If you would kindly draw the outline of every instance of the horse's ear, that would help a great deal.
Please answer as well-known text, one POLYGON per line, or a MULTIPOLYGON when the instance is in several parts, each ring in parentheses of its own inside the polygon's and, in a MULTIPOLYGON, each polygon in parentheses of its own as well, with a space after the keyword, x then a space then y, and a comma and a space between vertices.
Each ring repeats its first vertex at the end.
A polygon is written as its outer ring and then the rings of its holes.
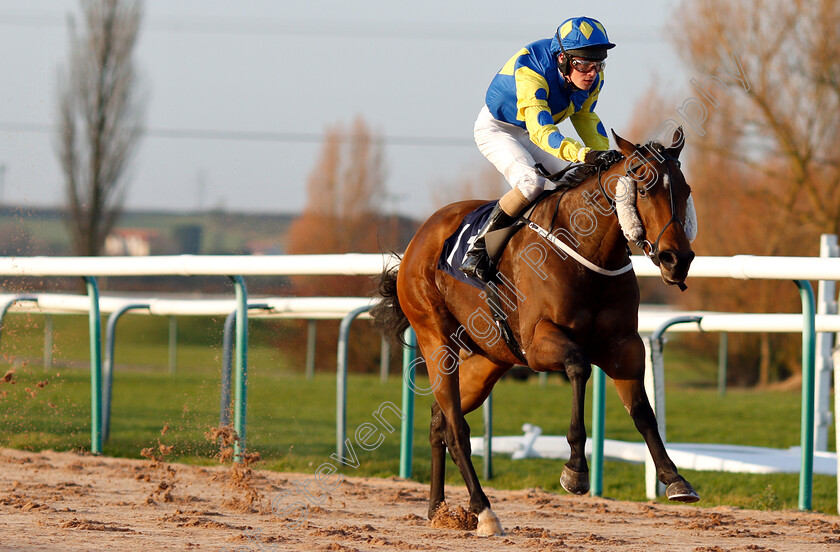
POLYGON ((685 144, 685 135, 682 126, 678 126, 675 130, 673 135, 671 139, 671 144, 669 148, 667 148, 668 153, 674 157, 678 158, 685 144))
POLYGON ((620 151, 628 158, 636 151, 635 145, 619 136, 612 128, 611 132, 616 143, 620 151))

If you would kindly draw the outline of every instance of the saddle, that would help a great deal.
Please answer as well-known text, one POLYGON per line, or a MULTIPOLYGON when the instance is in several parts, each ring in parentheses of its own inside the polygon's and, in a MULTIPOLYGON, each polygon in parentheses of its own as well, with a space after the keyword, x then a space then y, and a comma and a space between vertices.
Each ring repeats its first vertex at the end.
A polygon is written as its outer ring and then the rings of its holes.
MULTIPOLYGON (((455 232, 445 240, 437 268, 458 280, 485 292, 487 302, 495 322, 509 348, 521 362, 525 363, 524 353, 516 340, 510 327, 502 313, 502 305, 498 293, 499 286, 504 284, 496 272, 488 283, 460 271, 460 267, 467 249, 471 241, 483 226, 497 202, 493 201, 485 204, 467 214, 455 232)), ((487 254, 495 268, 510 238, 530 221, 530 216, 536 206, 547 196, 554 193, 559 189, 571 189, 581 184, 585 178, 596 171, 595 165, 573 164, 554 174, 549 174, 540 163, 534 167, 539 175, 557 184, 554 190, 544 190, 517 218, 510 226, 489 232, 484 237, 487 254)))
POLYGON ((527 223, 533 210, 544 198, 560 189, 569 189, 577 187, 590 175, 596 171, 596 166, 589 164, 572 164, 558 172, 552 174, 547 171, 542 164, 537 163, 534 168, 539 175, 556 184, 554 190, 544 190, 538 197, 534 199, 511 226, 489 232, 485 236, 485 242, 488 255, 495 268, 510 238, 527 223))

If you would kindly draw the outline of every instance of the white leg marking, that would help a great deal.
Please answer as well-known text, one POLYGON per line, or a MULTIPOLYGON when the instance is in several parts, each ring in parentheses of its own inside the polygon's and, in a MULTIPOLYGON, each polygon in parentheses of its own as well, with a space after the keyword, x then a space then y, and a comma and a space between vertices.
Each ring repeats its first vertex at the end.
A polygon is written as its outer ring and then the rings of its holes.
POLYGON ((479 514, 478 518, 477 535, 482 537, 497 536, 503 535, 503 529, 499 520, 495 513, 490 508, 486 508, 479 514))

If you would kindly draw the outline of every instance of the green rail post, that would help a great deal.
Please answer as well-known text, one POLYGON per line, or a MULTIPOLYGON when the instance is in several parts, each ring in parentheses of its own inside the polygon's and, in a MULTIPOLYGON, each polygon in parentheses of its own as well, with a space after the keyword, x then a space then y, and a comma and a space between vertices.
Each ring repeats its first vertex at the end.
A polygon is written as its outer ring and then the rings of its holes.
POLYGON ((316 350, 317 340, 317 323, 315 319, 311 319, 307 321, 307 340, 305 366, 305 376, 307 380, 313 380, 315 373, 316 350))
POLYGON ((168 362, 169 373, 175 375, 177 363, 177 318, 174 316, 169 316, 169 323, 168 362))
POLYGON ((598 367, 593 365, 593 388, 592 441, 591 464, 591 481, 590 496, 602 496, 603 492, 604 444, 605 404, 605 373, 598 367))
POLYGON ((372 305, 365 305, 349 312, 341 321, 339 329, 337 361, 336 406, 336 455, 340 458, 345 458, 346 424, 347 377, 348 369, 349 334, 352 322, 360 315, 370 310, 372 305))
POLYGON ((234 428, 238 437, 234 445, 235 461, 240 462, 242 453, 246 448, 246 422, 247 400, 247 355, 248 321, 247 291, 244 278, 240 276, 229 276, 234 284, 236 300, 236 348, 237 352, 236 359, 235 388, 234 428))
POLYGON ((101 325, 99 303, 99 291, 95 277, 84 277, 90 301, 89 318, 91 365, 91 454, 101 454, 102 450, 102 370, 101 347, 101 325))
POLYGON ((484 401, 483 408, 484 434, 483 439, 484 450, 483 453, 483 478, 487 481, 493 478, 492 457, 492 441, 493 429, 492 425, 493 415, 493 393, 491 392, 484 401))
POLYGON ((414 361, 416 357, 416 335, 410 326, 404 333, 404 337, 406 345, 403 350, 403 373, 402 396, 402 411, 404 415, 401 426, 400 463, 399 475, 403 478, 410 478, 412 474, 413 452, 414 393, 413 388, 415 381, 415 372, 414 361))
POLYGON ((800 292, 803 312, 803 332, 802 371, 801 427, 801 462, 798 506, 800 510, 812 510, 814 440, 814 390, 816 342, 815 323, 815 301, 813 289, 809 281, 805 280, 794 280, 800 292))
POLYGON ((728 374, 728 332, 721 332, 719 338, 718 371, 718 390, 719 396, 724 397, 726 394, 726 389, 728 374))

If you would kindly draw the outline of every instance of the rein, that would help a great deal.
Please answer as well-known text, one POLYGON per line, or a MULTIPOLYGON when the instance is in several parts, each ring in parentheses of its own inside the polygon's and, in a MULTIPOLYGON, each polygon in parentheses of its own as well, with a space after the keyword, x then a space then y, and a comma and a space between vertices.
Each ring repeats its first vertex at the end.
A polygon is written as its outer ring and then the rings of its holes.
MULTIPOLYGON (((552 234, 560 206, 561 200, 570 187, 565 187, 561 190, 553 190, 538 200, 521 216, 520 220, 527 223, 527 227, 566 253, 586 268, 600 274, 608 276, 617 276, 632 270, 632 261, 617 270, 609 270, 596 265, 579 254, 571 247, 560 240, 552 234), (542 201, 559 191, 559 196, 557 200, 549 229, 544 229, 530 219, 531 214, 542 201)), ((679 167, 681 162, 675 157, 658 152, 654 152, 656 157, 665 168, 666 174, 663 178, 667 178, 666 185, 669 191, 671 217, 667 224, 662 228, 653 243, 646 239, 634 242, 652 262, 657 267, 661 264, 658 257, 659 251, 659 244, 664 233, 672 224, 677 223, 684 227, 684 222, 679 219, 677 215, 676 203, 672 183, 671 172, 667 162, 672 161, 679 167)), ((596 167, 598 189, 606 199, 615 214, 616 212, 616 202, 607 192, 602 181, 602 167, 596 167)), ((643 158, 626 169, 625 173, 638 185, 640 181, 636 178, 635 172, 641 167, 650 163, 651 159, 643 158)), ((553 181, 567 172, 568 168, 555 175, 550 175, 539 165, 536 170, 543 176, 553 181)))

